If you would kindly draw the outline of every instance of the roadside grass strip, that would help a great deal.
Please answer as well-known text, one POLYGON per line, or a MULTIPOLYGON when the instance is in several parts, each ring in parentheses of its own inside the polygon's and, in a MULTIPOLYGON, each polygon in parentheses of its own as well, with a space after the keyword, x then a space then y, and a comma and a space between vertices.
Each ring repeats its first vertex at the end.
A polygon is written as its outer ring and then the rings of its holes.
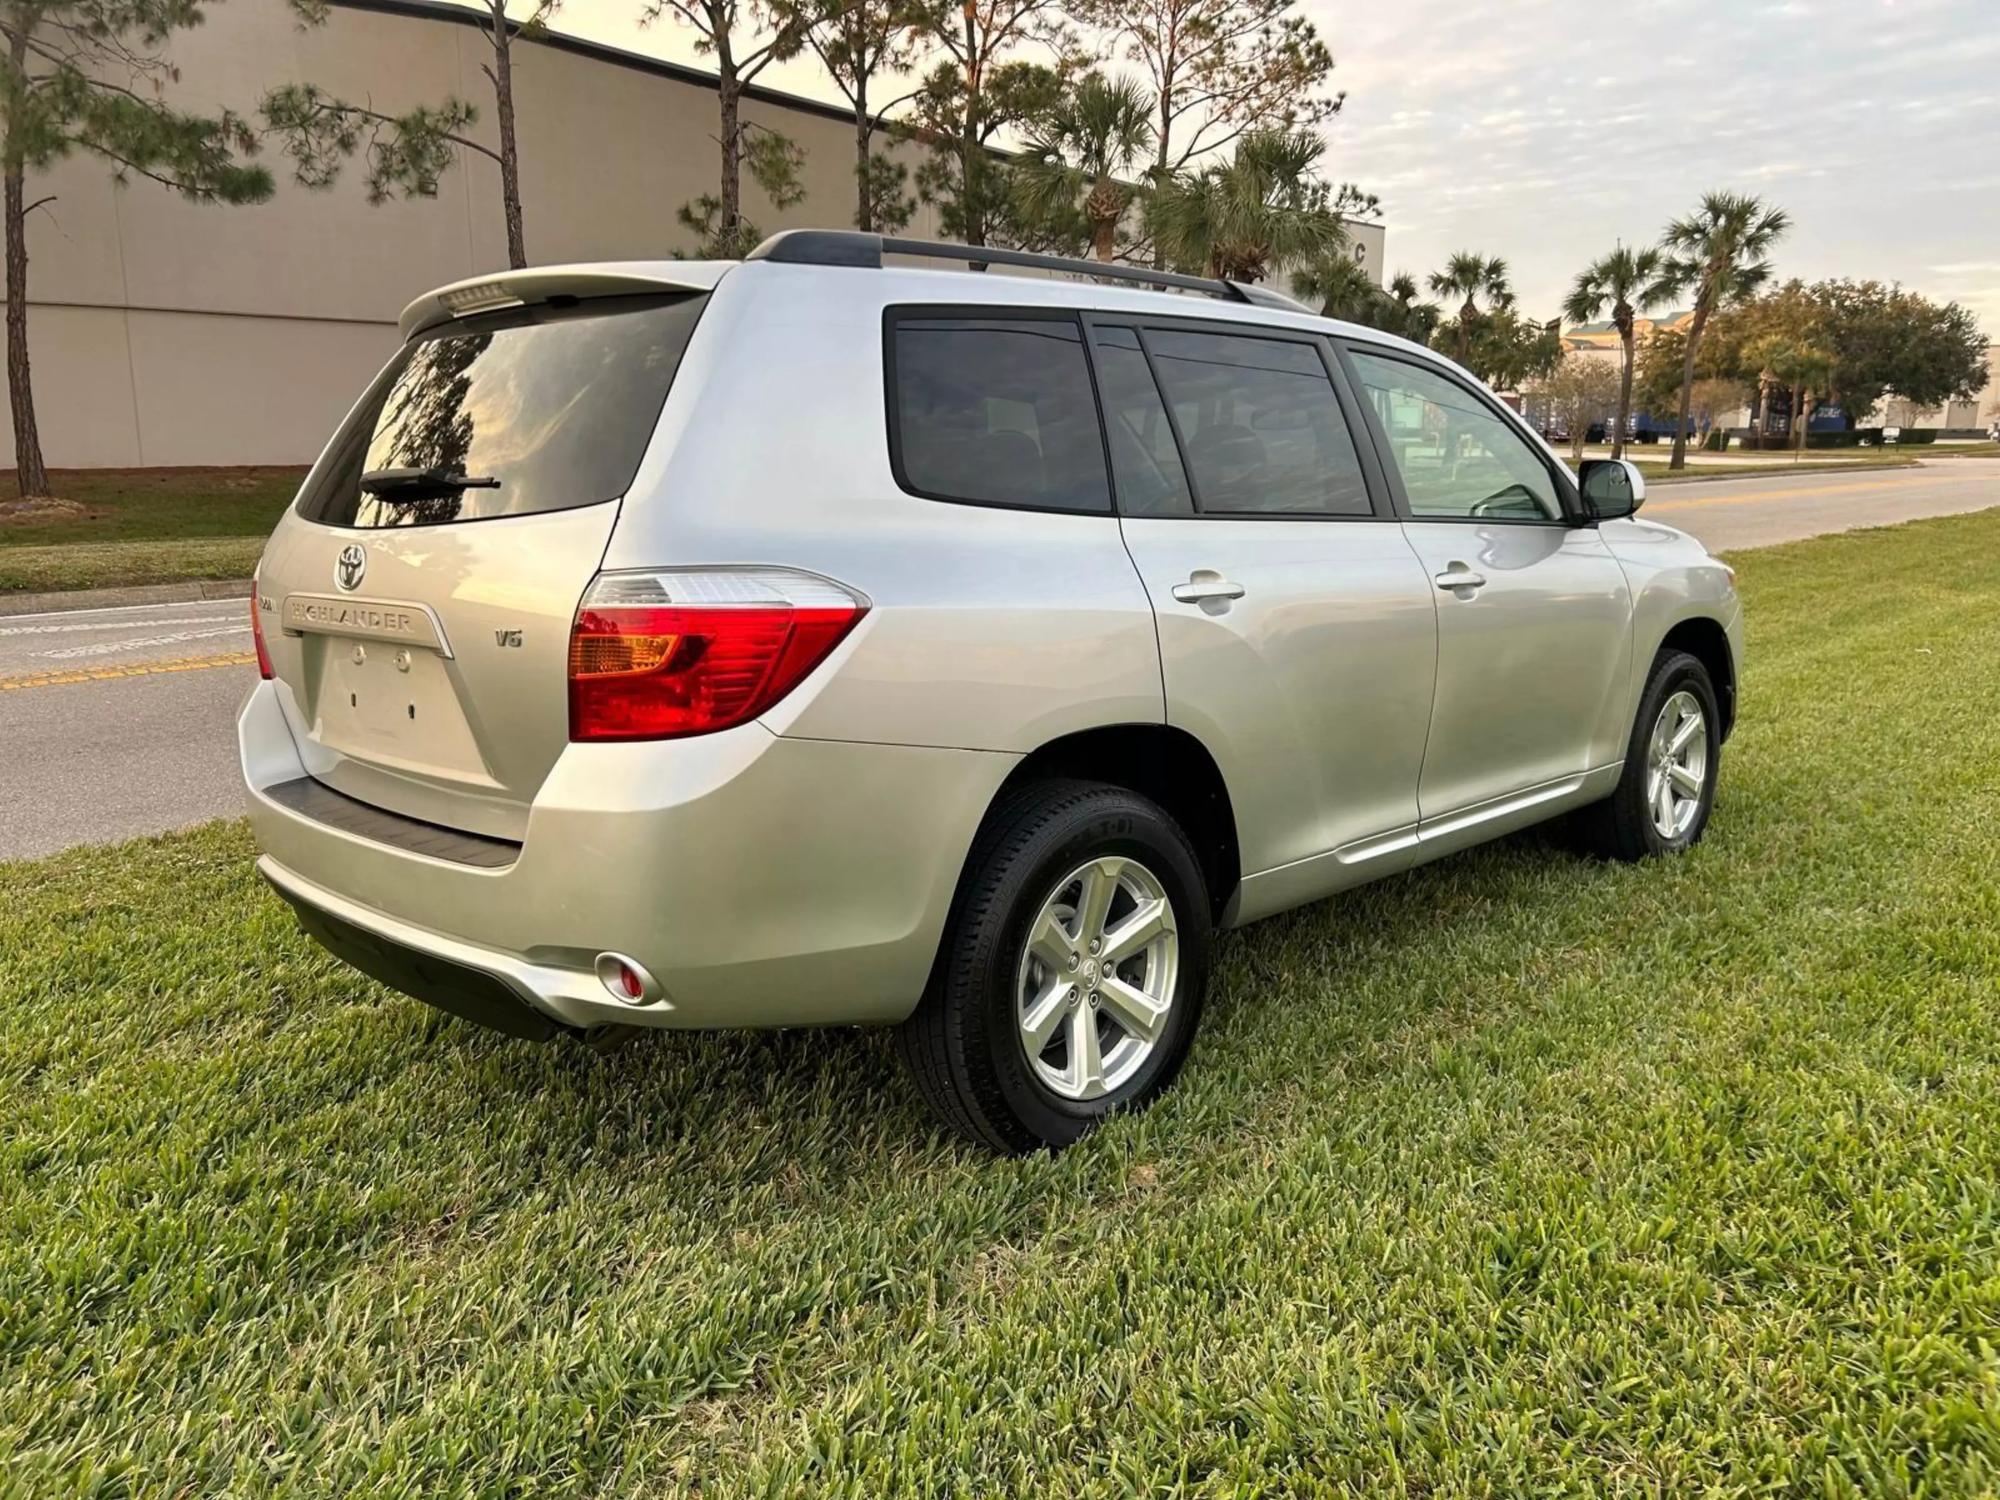
POLYGON ((880 1033, 657 1035, 608 1055, 487 1035, 369 983, 316 950, 257 878, 238 822, 0 869, 0 1486, 15 1494, 304 1496, 1977 1495, 2000 1490, 2000 511, 1741 554, 1750 636, 1742 706, 1709 839, 1686 859, 1612 868, 1527 835, 1225 937, 1202 1035, 1180 1084, 1148 1115, 1118 1119, 1063 1156, 993 1160, 928 1125, 880 1033))

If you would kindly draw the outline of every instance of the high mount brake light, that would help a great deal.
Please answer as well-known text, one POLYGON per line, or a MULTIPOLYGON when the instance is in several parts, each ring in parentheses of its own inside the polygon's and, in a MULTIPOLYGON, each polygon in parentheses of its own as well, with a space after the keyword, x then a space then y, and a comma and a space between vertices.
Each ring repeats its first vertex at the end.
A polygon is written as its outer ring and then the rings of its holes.
POLYGON ((249 600, 249 604, 256 659, 261 678, 268 680, 273 679, 275 675, 271 659, 268 652, 261 620, 261 605, 258 582, 253 579, 249 600))
POLYGON ((777 703, 822 662, 865 614, 868 603, 854 592, 816 575, 776 567, 602 574, 593 582, 579 606, 571 636, 568 672, 570 738, 574 741, 644 740, 699 735, 746 723, 777 703))

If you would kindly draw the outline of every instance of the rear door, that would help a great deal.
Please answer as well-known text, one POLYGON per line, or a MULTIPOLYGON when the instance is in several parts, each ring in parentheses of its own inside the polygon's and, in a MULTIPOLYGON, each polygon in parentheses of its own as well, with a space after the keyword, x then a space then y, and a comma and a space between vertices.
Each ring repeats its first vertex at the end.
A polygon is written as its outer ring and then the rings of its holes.
POLYGON ((399 351, 342 426, 267 549, 259 570, 259 608, 294 734, 312 775, 353 797, 423 820, 503 837, 522 837, 529 805, 568 738, 566 653, 574 610, 601 559, 705 299, 679 293, 587 299, 462 318, 425 332, 399 351))
MULTIPOLYGON (((1216 757, 1231 789, 1246 876, 1326 855, 1276 906, 1344 883, 1340 865, 1371 875, 1414 841, 1418 780, 1432 695, 1437 626, 1429 586, 1392 513, 1371 494, 1347 411, 1318 340, 1252 326, 1146 322, 1096 324, 1094 354, 1125 539, 1156 608, 1169 721, 1195 733, 1216 757)), ((1245 917, 1263 908, 1254 877, 1245 884, 1245 917)))
POLYGON ((1622 701, 1630 654, 1630 591, 1622 570, 1594 528, 1573 523, 1574 490, 1545 448, 1470 383, 1422 358, 1351 342, 1344 353, 1414 548, 1436 599, 1438 614, 1437 687, 1419 796, 1428 842, 1440 820, 1469 834, 1488 818, 1514 818, 1521 798, 1563 795, 1566 781, 1623 754, 1622 701))

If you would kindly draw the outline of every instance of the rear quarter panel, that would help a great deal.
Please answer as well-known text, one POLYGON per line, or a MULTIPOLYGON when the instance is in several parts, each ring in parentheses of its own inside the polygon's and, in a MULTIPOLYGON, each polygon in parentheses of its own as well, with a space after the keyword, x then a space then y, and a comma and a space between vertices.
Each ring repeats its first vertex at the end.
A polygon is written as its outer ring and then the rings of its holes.
POLYGON ((890 468, 885 412, 881 272, 781 267, 752 262, 727 277, 712 299, 669 399, 660 432, 619 517, 605 568, 764 563, 807 568, 859 589, 871 603, 866 619, 811 679, 764 717, 766 727, 788 736, 1024 752, 1071 732, 1108 723, 1163 721, 1164 704, 1152 610, 1113 517, 992 508, 923 499, 901 491, 890 468))

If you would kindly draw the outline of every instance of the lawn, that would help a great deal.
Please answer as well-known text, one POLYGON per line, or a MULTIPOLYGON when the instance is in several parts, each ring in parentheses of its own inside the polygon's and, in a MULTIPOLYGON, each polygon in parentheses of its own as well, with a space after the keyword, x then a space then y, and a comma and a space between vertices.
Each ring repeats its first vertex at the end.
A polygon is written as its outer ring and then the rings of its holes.
POLYGON ((1740 555, 1751 637, 1744 704, 1709 841, 1682 861, 1607 868, 1528 836, 1227 937, 1206 1024, 1183 1082, 1149 1115, 1118 1120, 1064 1156, 995 1161, 928 1126, 879 1035, 655 1036, 609 1056, 488 1036, 359 980, 316 952, 254 878, 239 824, 0 869, 0 1449, 20 1494, 969 1495, 1968 1495, 2000 1483, 2000 511, 1740 555))
MULTIPOLYGON (((305 471, 289 467, 242 469, 65 470, 52 473, 52 486, 59 496, 82 510, 20 519, 7 516, 0 504, 0 592, 247 577, 280 514, 295 494, 305 471)), ((10 476, 3 488, 9 501, 14 493, 10 476)))

